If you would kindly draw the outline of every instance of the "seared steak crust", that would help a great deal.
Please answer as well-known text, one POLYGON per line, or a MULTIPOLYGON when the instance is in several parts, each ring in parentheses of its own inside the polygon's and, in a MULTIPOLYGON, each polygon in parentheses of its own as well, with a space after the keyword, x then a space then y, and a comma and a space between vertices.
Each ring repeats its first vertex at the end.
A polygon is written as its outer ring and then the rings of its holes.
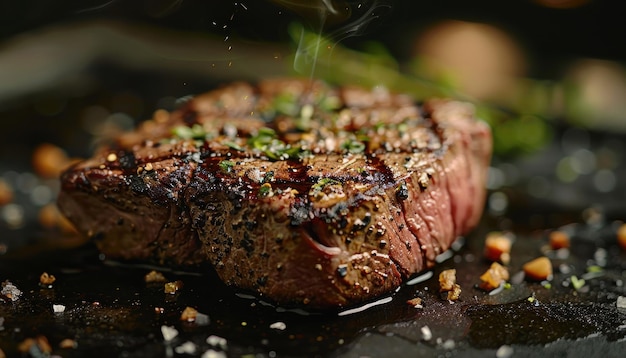
POLYGON ((135 131, 119 138, 116 144, 101 149, 97 155, 72 167, 63 176, 59 206, 83 233, 94 237, 100 250, 110 258, 137 259, 186 267, 208 261, 225 282, 282 304, 303 304, 317 308, 339 307, 357 303, 396 289, 406 278, 434 264, 436 255, 447 249, 456 237, 467 232, 479 221, 484 202, 484 184, 491 151, 490 131, 482 122, 475 120, 471 105, 450 101, 431 101, 420 107, 407 97, 388 93, 382 89, 330 88, 321 83, 296 80, 269 80, 256 87, 238 82, 191 100, 174 113, 158 112, 135 131))

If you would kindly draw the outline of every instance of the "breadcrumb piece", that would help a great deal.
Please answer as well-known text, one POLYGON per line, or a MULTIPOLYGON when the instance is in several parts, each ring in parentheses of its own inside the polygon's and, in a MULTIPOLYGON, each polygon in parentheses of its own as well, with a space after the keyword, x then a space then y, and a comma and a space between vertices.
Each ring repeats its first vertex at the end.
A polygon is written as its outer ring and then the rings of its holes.
POLYGON ((144 278, 146 283, 158 283, 167 282, 167 280, 162 273, 154 270, 153 270, 146 274, 144 278))
POLYGON ((512 244, 512 240, 504 234, 499 232, 493 232, 488 234, 485 241, 484 255, 487 260, 500 262, 506 265, 510 262, 510 253, 512 244))
POLYGON ((568 234, 562 231, 558 230, 554 231, 552 231, 549 236, 550 244, 551 248, 554 250, 558 250, 564 248, 569 248, 570 246, 570 238, 568 234))
POLYGON ((2 295, 13 302, 19 300, 19 299, 23 293, 14 284, 7 280, 3 282, 2 283, 2 289, 0 292, 1 296, 2 295))
POLYGON ((487 291, 491 291, 499 287, 502 283, 506 282, 509 278, 509 274, 508 269, 496 262, 493 262, 489 269, 482 275, 480 277, 481 282, 479 287, 487 291))
POLYGON ((72 339, 66 338, 67 339, 63 339, 59 344, 59 347, 63 349, 77 348, 77 343, 76 341, 72 339))
POLYGON ((462 291, 460 285, 456 284, 454 284, 453 289, 447 292, 447 299, 450 301, 457 301, 460 297, 460 295, 462 291))
POLYGON ((451 301, 455 301, 459 299, 461 293, 461 289, 460 285, 456 284, 456 269, 449 269, 441 272, 439 276, 440 292, 446 292, 446 298, 451 301))
POLYGON ((56 280, 55 276, 53 275, 48 274, 47 272, 43 272, 40 276, 40 284, 45 286, 52 285, 56 280))
POLYGON ((439 276, 440 290, 441 292, 450 291, 454 289, 454 285, 456 282, 456 270, 454 269, 449 269, 441 272, 439 276))
POLYGON ((180 320, 182 321, 193 322, 196 320, 198 312, 196 309, 188 306, 184 310, 181 315, 180 320))
POLYGON ((164 284, 164 293, 169 294, 173 294, 177 293, 181 288, 182 290, 183 285, 182 281, 178 280, 173 282, 168 282, 164 284))
POLYGON ((163 325, 162 327, 161 325, 161 331, 165 341, 169 341, 173 340, 177 335, 178 337, 178 331, 173 327, 171 327, 163 325))
POLYGON ((407 304, 415 308, 423 308, 422 303, 423 302, 421 298, 417 297, 409 300, 407 300, 407 304))
POLYGON ((530 261, 523 265, 523 270, 527 278, 538 281, 549 280, 552 278, 553 271, 551 262, 548 257, 543 256, 530 261))

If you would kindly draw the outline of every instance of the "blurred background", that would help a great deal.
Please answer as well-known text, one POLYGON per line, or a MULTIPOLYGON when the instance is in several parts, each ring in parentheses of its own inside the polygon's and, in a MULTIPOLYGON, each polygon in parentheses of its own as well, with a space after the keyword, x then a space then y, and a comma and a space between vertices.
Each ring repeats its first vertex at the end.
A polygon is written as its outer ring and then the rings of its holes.
POLYGON ((234 80, 257 81, 266 77, 291 76, 317 77, 336 84, 378 85, 413 94, 417 100, 434 96, 450 96, 475 102, 479 115, 493 126, 495 150, 489 181, 488 213, 504 229, 517 225, 532 229, 564 224, 573 217, 624 219, 626 215, 626 176, 624 162, 626 122, 626 60, 624 2, 604 0, 477 0, 403 1, 395 0, 343 1, 274 0, 270 1, 110 0, 0 0, 0 230, 0 253, 43 234, 72 232, 54 208, 59 172, 76 158, 87 157, 99 143, 149 118, 156 109, 174 110, 179 99, 234 80))

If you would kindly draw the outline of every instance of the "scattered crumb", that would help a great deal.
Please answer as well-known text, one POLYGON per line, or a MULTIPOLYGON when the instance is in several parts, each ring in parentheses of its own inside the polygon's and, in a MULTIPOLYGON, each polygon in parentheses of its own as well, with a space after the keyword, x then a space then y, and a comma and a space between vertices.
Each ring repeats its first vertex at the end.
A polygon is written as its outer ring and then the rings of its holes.
POLYGON ((286 328, 286 324, 283 322, 274 322, 276 323, 272 323, 269 327, 272 329, 281 330, 285 330, 286 328))
POLYGON ((481 282, 479 286, 484 290, 491 291, 499 287, 502 283, 506 282, 509 278, 509 274, 508 269, 496 262, 493 262, 489 269, 482 275, 480 277, 481 282))
POLYGON ((163 325, 162 327, 161 325, 161 332, 163 336, 165 341, 170 341, 174 339, 174 338, 178 336, 178 331, 173 327, 171 327, 163 325))
POLYGON ((56 313, 62 313, 64 312, 66 308, 65 305, 57 304, 53 304, 53 312, 56 313))
POLYGON ((624 296, 618 296, 616 303, 616 306, 619 308, 626 308, 626 297, 624 296))
POLYGON ((445 341, 444 341, 442 345, 441 345, 443 349, 447 350, 451 350, 455 348, 456 345, 454 341, 455 340, 449 339, 445 341))
POLYGON ((192 342, 188 341, 175 348, 175 352, 179 354, 187 354, 192 355, 196 353, 197 348, 195 344, 192 342))
POLYGON ((167 282, 167 280, 162 273, 154 270, 153 270, 146 274, 144 278, 146 283, 162 283, 167 282))
POLYGON ((202 354, 201 358, 227 358, 227 354, 225 352, 212 350, 213 349, 209 349, 209 350, 202 354))
POLYGON ((432 338, 432 333, 431 329, 427 326, 423 326, 420 330, 422 335, 422 339, 425 341, 430 341, 432 338))
POLYGON ((496 358, 508 358, 512 356, 514 352, 513 348, 511 346, 507 345, 501 345, 496 352, 496 358))
POLYGON ((523 266, 523 270, 526 276, 531 279, 536 281, 551 280, 553 272, 551 261, 547 257, 543 256, 526 263, 523 266))
POLYGON ((71 339, 67 338, 69 339, 64 339, 59 343, 59 347, 63 349, 70 349, 75 348, 77 347, 77 343, 75 340, 71 339))
POLYGON ((452 290, 447 292, 447 299, 450 301, 457 301, 460 297, 461 292, 462 292, 460 285, 456 284, 454 284, 454 286, 452 290))
POLYGON ((198 311, 194 308, 187 306, 184 310, 181 315, 180 320, 182 321, 193 322, 195 321, 198 314, 198 311))
POLYGON ((407 300, 407 304, 415 308, 423 308, 422 303, 423 302, 421 298, 417 297, 409 300, 407 300))
POLYGON ((454 269, 449 269, 441 272, 439 276, 440 290, 441 292, 454 290, 453 289, 456 282, 456 270, 454 269))
POLYGON ((512 240, 506 235, 500 232, 491 232, 486 236, 485 242, 484 255, 487 260, 500 262, 506 265, 510 262, 510 253, 512 244, 512 240))
POLYGON ((178 292, 183 286, 183 282, 179 280, 172 282, 168 282, 164 284, 164 293, 170 294, 174 294, 178 292))
POLYGON ((19 299, 23 293, 13 284, 10 281, 6 280, 1 284, 2 288, 0 292, 1 296, 2 295, 13 302, 19 300, 19 299))
POLYGON ((46 286, 52 285, 56 280, 55 276, 53 275, 48 274, 47 272, 43 272, 40 276, 40 284, 46 286))
POLYGON ((551 232, 549 236, 550 244, 551 248, 555 250, 557 250, 570 247, 570 238, 568 234, 564 232, 559 230, 556 230, 551 232))
POLYGON ((210 335, 206 340, 207 344, 211 345, 210 346, 219 348, 223 350, 227 350, 227 340, 224 338, 214 335, 210 335))
POLYGON ((455 301, 459 299, 461 293, 461 289, 460 285, 456 284, 456 269, 449 269, 441 272, 439 276, 440 292, 447 292, 446 298, 450 301, 455 301))
POLYGON ((18 344, 18 351, 22 353, 29 353, 33 356, 48 356, 52 352, 52 348, 49 343, 46 337, 41 335, 34 338, 28 338, 18 344), (35 353, 32 352, 35 350, 35 353))

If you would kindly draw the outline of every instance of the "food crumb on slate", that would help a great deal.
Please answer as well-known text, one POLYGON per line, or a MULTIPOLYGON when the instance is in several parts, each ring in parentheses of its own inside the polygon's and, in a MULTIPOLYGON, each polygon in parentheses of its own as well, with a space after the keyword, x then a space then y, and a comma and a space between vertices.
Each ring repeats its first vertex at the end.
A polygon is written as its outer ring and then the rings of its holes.
POLYGON ((174 338, 178 336, 178 331, 173 327, 172 327, 165 325, 161 326, 161 332, 165 341, 170 341, 174 339, 174 338))

